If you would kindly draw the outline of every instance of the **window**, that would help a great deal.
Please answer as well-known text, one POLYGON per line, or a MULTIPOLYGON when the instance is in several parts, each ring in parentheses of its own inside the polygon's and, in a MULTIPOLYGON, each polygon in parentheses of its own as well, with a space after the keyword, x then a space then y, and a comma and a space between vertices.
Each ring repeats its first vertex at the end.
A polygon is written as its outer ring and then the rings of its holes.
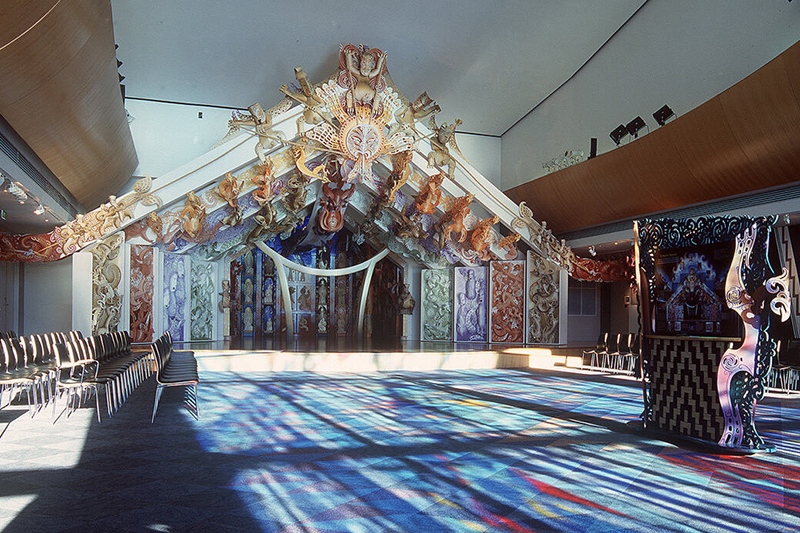
POLYGON ((582 316, 597 316, 597 284, 593 282, 582 282, 570 278, 568 286, 568 314, 582 316))

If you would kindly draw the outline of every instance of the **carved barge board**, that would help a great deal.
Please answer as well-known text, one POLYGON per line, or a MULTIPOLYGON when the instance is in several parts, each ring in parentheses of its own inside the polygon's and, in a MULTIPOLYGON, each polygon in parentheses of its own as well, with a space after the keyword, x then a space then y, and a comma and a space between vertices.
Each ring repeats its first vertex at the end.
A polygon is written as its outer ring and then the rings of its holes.
POLYGON ((453 325, 453 306, 452 302, 453 286, 453 271, 449 269, 426 269, 421 272, 422 278, 422 305, 421 309, 422 325, 422 340, 431 341, 452 341, 453 325))
POLYGON ((454 272, 454 331, 453 336, 456 342, 488 342, 488 272, 486 267, 455 267, 454 272))
POLYGON ((559 335, 559 271, 557 267, 529 250, 527 256, 526 331, 526 342, 531 344, 542 343, 557 343, 559 335))
POLYGON ((494 261, 490 263, 491 290, 490 295, 491 308, 490 315, 490 342, 507 342, 522 343, 524 328, 524 302, 525 260, 516 260, 514 261, 494 261))

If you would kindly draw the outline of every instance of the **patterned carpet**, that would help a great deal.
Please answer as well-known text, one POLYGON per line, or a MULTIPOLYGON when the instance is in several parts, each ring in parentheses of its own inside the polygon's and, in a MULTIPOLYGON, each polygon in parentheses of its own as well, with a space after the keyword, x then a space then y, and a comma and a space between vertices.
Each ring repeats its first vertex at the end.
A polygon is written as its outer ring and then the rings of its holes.
POLYGON ((149 422, 154 386, 151 379, 135 392, 114 418, 98 426, 90 406, 52 424, 52 410, 29 418, 23 405, 0 410, 0 525, 8 532, 65 531, 250 531, 315 532, 566 531, 597 532, 650 531, 712 532, 795 531, 800 527, 800 399, 768 398, 756 414, 761 434, 778 447, 778 453, 746 457, 723 457, 675 446, 643 436, 625 425, 641 412, 641 391, 635 382, 565 372, 498 370, 345 374, 205 372, 199 389, 201 419, 195 422, 181 407, 181 391, 166 391, 155 424, 149 422))

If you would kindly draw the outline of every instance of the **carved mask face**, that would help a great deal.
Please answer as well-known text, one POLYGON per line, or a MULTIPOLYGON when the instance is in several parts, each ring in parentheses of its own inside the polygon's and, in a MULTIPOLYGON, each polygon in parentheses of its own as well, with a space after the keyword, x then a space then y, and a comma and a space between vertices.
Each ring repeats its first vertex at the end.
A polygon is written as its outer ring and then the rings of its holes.
POLYGON ((371 73, 375 65, 375 61, 373 55, 369 53, 363 53, 360 63, 360 71, 362 75, 367 76, 371 73))

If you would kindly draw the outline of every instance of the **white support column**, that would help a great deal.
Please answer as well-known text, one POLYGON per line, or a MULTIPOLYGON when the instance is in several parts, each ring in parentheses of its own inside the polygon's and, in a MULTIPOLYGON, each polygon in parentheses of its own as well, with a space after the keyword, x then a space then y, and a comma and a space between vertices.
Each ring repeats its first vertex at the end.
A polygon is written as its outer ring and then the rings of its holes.
POLYGON ((408 316, 410 322, 407 340, 417 341, 421 340, 421 304, 422 300, 421 281, 421 269, 418 265, 409 263, 406 267, 405 274, 405 279, 409 287, 409 290, 416 303, 413 310, 412 315, 408 316))
POLYGON ((191 299, 192 277, 192 261, 190 256, 186 255, 184 258, 184 263, 185 275, 184 279, 185 283, 185 294, 183 314, 184 322, 183 320, 184 332, 183 338, 185 342, 191 341, 191 323, 192 319, 191 312, 191 299))
POLYGON ((121 308, 120 319, 118 327, 118 331, 130 331, 130 275, 131 253, 131 244, 124 241, 120 251, 122 255, 120 263, 121 277, 120 285, 121 301, 121 308))
POLYGON ((72 329, 82 332, 86 336, 92 335, 92 302, 93 286, 92 282, 93 262, 93 256, 91 252, 87 251, 81 251, 72 255, 72 329))
POLYGON ((153 336, 154 342, 164 331, 163 322, 164 318, 163 291, 163 255, 160 249, 154 246, 153 249, 153 295, 152 302, 153 308, 152 312, 153 336))
POLYGON ((566 344, 568 340, 568 324, 569 320, 568 309, 568 284, 569 276, 566 269, 559 269, 559 331, 558 344, 566 344))

